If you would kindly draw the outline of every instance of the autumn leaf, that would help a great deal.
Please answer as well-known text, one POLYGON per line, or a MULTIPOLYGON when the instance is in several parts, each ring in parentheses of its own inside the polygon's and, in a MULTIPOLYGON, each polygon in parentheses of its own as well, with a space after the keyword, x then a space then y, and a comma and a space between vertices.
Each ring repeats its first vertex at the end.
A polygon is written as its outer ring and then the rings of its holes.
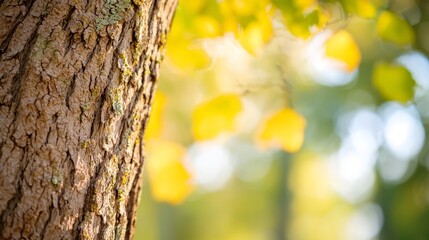
POLYGON ((183 161, 186 151, 184 147, 176 143, 158 140, 148 142, 147 147, 148 154, 147 167, 152 193, 154 199, 172 204, 179 204, 185 200, 188 195, 192 192, 193 188, 191 181, 191 176, 184 166, 182 161, 183 161))
POLYGON ((207 0, 182 0, 178 3, 180 4, 179 7, 182 8, 183 8, 191 12, 196 13, 200 11, 204 6, 206 4, 207 0))
POLYGON ((350 33, 345 30, 341 30, 333 35, 326 41, 325 46, 325 54, 327 57, 335 59, 345 63, 346 69, 348 71, 352 71, 357 68, 361 60, 361 56, 360 51, 353 37, 350 33))
POLYGON ((211 38, 220 36, 221 32, 221 27, 219 22, 214 18, 206 15, 196 16, 194 23, 194 27, 198 36, 202 38, 211 38))
POLYGON ((245 30, 240 33, 239 34, 238 39, 241 44, 243 47, 245 49, 250 53, 254 55, 263 47, 270 38, 272 34, 272 32, 271 27, 268 27, 268 25, 264 25, 260 23, 256 22, 249 24, 249 26, 244 29, 245 30))
POLYGON ((257 136, 257 141, 264 147, 280 148, 287 152, 293 153, 299 151, 304 141, 304 131, 306 126, 306 122, 304 118, 298 113, 294 110, 290 108, 286 108, 279 111, 270 116, 263 121, 260 132, 257 136))
POLYGON ((412 99, 414 95, 415 82, 411 74, 405 67, 398 65, 394 64, 382 63, 378 63, 374 68, 372 76, 373 84, 375 87, 384 98, 388 100, 393 100, 398 102, 405 103, 412 99))
POLYGON ((177 67, 181 70, 185 72, 191 72, 197 69, 201 69, 208 66, 210 62, 210 59, 205 50, 201 47, 196 44, 194 44, 190 41, 178 40, 180 41, 173 41, 176 39, 171 39, 167 45, 167 49, 166 54, 171 62, 177 67))
POLYGON ((233 11, 233 12, 239 16, 247 16, 251 15, 258 9, 257 6, 257 1, 253 0, 230 0, 226 2, 228 2, 230 7, 233 11))
POLYGON ((193 113, 193 132, 195 140, 204 140, 211 139, 217 136, 223 132, 231 132, 235 130, 236 124, 236 118, 242 110, 242 104, 240 99, 238 95, 232 94, 226 94, 215 98, 207 102, 201 104, 196 107, 193 113))
POLYGON ((268 15, 265 11, 257 13, 257 18, 253 21, 248 24, 243 30, 238 32, 237 36, 238 40, 245 50, 254 55, 258 53, 259 50, 267 44, 272 37, 273 33, 273 29, 271 21, 268 15))

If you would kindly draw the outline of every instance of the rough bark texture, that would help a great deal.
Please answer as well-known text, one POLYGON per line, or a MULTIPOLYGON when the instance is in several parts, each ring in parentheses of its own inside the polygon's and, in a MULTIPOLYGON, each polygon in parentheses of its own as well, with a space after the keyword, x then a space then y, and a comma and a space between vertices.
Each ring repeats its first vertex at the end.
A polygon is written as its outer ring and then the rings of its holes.
POLYGON ((144 148, 142 138, 150 110, 151 102, 166 35, 176 6, 176 0, 0 0, 0 195, 0 239, 128 239, 132 237, 135 215, 139 197, 142 174, 144 148))

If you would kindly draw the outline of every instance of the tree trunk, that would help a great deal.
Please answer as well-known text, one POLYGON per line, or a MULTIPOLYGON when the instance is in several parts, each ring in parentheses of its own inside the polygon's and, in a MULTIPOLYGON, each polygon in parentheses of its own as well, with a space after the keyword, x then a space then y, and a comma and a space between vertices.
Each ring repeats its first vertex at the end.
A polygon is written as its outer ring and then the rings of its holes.
POLYGON ((42 0, 0 0, 0 216, 0 239, 131 239, 133 231, 142 175, 144 147, 142 143, 144 130, 147 122, 166 35, 176 6, 177 0, 42 0))

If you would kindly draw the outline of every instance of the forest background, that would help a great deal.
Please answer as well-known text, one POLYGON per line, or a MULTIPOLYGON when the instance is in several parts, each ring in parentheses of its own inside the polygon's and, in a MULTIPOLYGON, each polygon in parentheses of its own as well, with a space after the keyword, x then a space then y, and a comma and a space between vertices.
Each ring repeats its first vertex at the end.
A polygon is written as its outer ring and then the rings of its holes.
POLYGON ((148 155, 145 168, 145 179, 135 239, 196 239, 200 240, 221 239, 227 240, 238 239, 369 239, 426 239, 429 234, 429 147, 427 139, 429 116, 429 2, 422 0, 343 0, 339 1, 295 0, 181 0, 178 6, 168 40, 149 127, 146 133, 148 155))

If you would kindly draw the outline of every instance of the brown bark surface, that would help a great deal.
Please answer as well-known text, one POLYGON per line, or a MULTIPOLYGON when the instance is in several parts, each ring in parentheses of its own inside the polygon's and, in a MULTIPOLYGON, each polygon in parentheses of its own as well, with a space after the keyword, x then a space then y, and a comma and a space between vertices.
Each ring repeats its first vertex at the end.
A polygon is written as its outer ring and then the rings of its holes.
POLYGON ((142 175, 144 145, 142 144, 143 134, 148 117, 166 35, 176 6, 176 0, 0 0, 0 239, 130 239, 133 231, 142 175))

